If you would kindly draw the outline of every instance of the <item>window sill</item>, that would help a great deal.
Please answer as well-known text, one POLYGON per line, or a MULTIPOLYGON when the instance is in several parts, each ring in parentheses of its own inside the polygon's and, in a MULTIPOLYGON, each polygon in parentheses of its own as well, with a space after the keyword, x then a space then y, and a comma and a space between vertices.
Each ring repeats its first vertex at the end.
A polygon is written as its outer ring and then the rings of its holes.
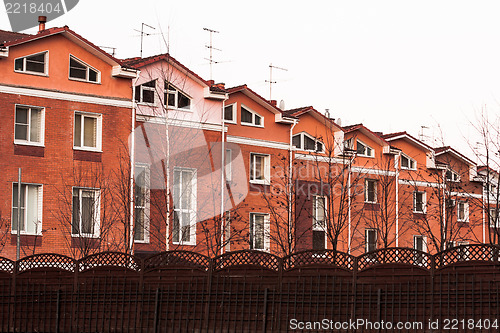
POLYGON ((260 128, 264 128, 264 126, 262 125, 256 125, 254 124, 241 122, 242 127, 243 126, 246 126, 260 128))
POLYGON ((193 110, 191 108, 187 109, 188 108, 178 108, 170 106, 164 106, 167 110, 168 111, 176 111, 191 112, 192 114, 193 110))
POLYGON ((69 77, 68 78, 69 80, 79 82, 95 84, 99 85, 102 83, 100 82, 95 82, 82 79, 75 78, 69 77))
POLYGON ((235 121, 225 120, 224 118, 224 123, 227 124, 235 124, 236 126, 237 122, 235 121))
POLYGON ((182 246, 196 246, 196 243, 188 242, 190 243, 182 242, 172 242, 172 244, 182 246))
POLYGON ((263 185, 270 185, 270 181, 264 180, 250 180, 249 182, 250 184, 263 185))
MULTIPOLYGON (((21 230, 20 236, 23 237, 21 236, 37 237, 41 237, 42 235, 42 233, 30 233, 22 232, 21 230)), ((11 233, 13 236, 17 236, 17 231, 13 230, 11 230, 11 233)))
POLYGON ((34 75, 44 77, 49 77, 49 75, 45 73, 32 72, 28 71, 24 71, 14 70, 15 73, 31 75, 34 75))
POLYGON ((44 143, 40 143, 34 142, 24 141, 14 140, 14 144, 17 145, 29 146, 38 147, 44 148, 45 147, 44 143))
POLYGON ((148 240, 134 240, 134 243, 139 244, 148 244, 151 242, 148 240))
POLYGON ((71 237, 74 239, 99 239, 100 236, 98 235, 80 234, 71 234, 71 237))

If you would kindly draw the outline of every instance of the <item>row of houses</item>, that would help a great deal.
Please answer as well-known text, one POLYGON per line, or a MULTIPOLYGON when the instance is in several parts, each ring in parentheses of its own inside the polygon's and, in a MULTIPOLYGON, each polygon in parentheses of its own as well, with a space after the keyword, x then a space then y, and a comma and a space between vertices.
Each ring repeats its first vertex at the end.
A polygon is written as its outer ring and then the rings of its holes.
POLYGON ((116 59, 67 27, 45 29, 43 21, 36 35, 0 31, 0 107, 3 120, 0 125, 0 187, 0 255, 11 258, 44 252, 52 252, 78 257, 105 250, 133 252, 138 255, 177 249, 196 251, 213 256, 229 251, 248 249, 262 250, 282 255, 301 250, 335 249, 355 254, 391 246, 408 247, 433 253, 454 245, 497 242, 496 173, 477 164, 451 147, 432 147, 405 132, 385 134, 374 132, 362 125, 342 126, 332 118, 310 106, 289 110, 280 109, 275 101, 267 100, 247 86, 227 87, 202 78, 168 54, 144 58, 116 59))

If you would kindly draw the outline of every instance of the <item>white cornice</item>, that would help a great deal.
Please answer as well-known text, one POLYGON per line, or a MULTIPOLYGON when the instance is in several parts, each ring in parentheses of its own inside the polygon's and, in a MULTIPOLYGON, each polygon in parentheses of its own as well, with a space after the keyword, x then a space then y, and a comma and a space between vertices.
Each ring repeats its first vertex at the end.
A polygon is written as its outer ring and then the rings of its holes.
POLYGON ((51 99, 61 100, 84 103, 106 105, 111 106, 128 108, 132 108, 133 104, 131 100, 122 100, 103 97, 82 95, 74 93, 59 92, 53 91, 30 88, 17 87, 2 85, 0 85, 0 93, 19 95, 51 99))
MULTIPOLYGON (((207 130, 221 132, 221 125, 212 123, 204 123, 185 120, 173 119, 168 119, 168 126, 174 126, 187 128, 191 128, 203 130, 207 130)), ((141 122, 145 122, 157 124, 165 124, 166 118, 164 117, 153 116, 149 116, 137 114, 136 117, 136 121, 141 122)), ((223 131, 227 132, 227 126, 225 126, 223 131)))
POLYGON ((239 144, 249 145, 270 148, 288 150, 290 146, 289 145, 288 143, 284 143, 265 140, 250 138, 234 136, 227 135, 227 142, 239 144))

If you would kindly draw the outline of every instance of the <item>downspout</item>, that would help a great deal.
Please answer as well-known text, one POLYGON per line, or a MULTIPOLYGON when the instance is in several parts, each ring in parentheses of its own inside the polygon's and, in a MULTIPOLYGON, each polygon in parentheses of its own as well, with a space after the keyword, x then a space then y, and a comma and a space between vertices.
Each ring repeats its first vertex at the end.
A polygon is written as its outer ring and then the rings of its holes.
POLYGON ((139 78, 140 71, 137 71, 137 76, 133 82, 132 89, 133 94, 132 99, 132 107, 131 128, 130 151, 130 203, 129 212, 130 218, 129 225, 130 223, 129 237, 129 244, 130 252, 133 256, 134 252, 133 244, 134 246, 134 219, 135 215, 134 202, 134 193, 135 159, 135 133, 136 111, 137 105, 135 101, 135 87, 139 78))
POLYGON ((298 120, 294 118, 292 126, 290 127, 289 150, 289 171, 288 188, 289 186, 288 195, 288 223, 289 233, 288 237, 289 245, 291 246, 293 234, 292 236, 292 190, 293 186, 292 179, 292 162, 293 146, 292 142, 293 132, 294 127, 298 124, 298 120))
POLYGON ((351 168, 355 155, 349 159, 348 174, 348 254, 352 253, 351 252, 351 244, 352 240, 351 229, 351 172, 351 168))
POLYGON ((168 104, 165 108, 165 124, 166 144, 167 148, 166 153, 166 193, 167 197, 166 204, 166 246, 164 250, 169 251, 170 226, 170 149, 169 130, 168 119, 169 121, 168 112, 169 114, 168 104))
POLYGON ((396 227, 395 234, 395 246, 399 248, 399 173, 400 171, 399 167, 401 156, 401 152, 400 150, 396 156, 395 154, 395 229, 396 227))
POLYGON ((221 119, 221 190, 220 216, 221 218, 221 236, 220 241, 221 247, 220 251, 221 255, 224 253, 225 245, 224 246, 225 226, 225 216, 224 193, 226 184, 225 165, 225 134, 224 136, 225 126, 224 112, 225 104, 225 98, 222 102, 221 119))
MULTIPOLYGON (((487 207, 485 201, 485 192, 487 192, 487 190, 484 183, 482 185, 482 208, 483 206, 482 213, 482 218, 483 222, 482 231, 482 243, 485 244, 486 232, 486 223, 487 223, 485 214, 486 208, 487 210, 488 208, 488 213, 489 215, 489 203, 487 207)), ((486 171, 489 172, 489 170, 486 171)))
POLYGON ((446 194, 445 189, 446 183, 445 185, 446 175, 446 170, 442 170, 442 190, 443 204, 442 202, 443 208, 443 222, 442 220, 443 226, 443 234, 442 232, 443 239, 440 241, 446 240, 443 248, 443 244, 441 244, 442 250, 446 249, 447 244, 446 243, 447 224, 446 221, 446 194))

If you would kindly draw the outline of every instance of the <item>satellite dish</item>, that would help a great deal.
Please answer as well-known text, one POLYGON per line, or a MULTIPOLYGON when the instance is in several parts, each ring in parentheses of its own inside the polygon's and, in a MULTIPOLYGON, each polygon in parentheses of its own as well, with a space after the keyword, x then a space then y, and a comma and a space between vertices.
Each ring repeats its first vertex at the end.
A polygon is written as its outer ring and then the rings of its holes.
POLYGON ((285 110, 285 104, 284 100, 280 100, 279 107, 281 110, 285 110))
POLYGON ((337 118, 336 122, 339 127, 343 126, 342 125, 341 118, 337 118))

